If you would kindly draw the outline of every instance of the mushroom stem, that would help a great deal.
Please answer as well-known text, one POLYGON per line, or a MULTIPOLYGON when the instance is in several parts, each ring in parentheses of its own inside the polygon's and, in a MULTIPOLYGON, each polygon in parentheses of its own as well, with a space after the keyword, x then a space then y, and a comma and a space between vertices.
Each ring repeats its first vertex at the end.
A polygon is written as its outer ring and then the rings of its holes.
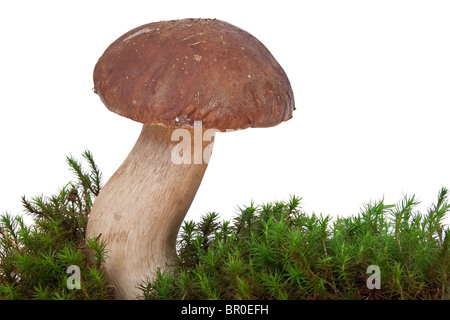
MULTIPOLYGON (((166 270, 176 257, 176 242, 178 231, 199 187, 207 166, 203 160, 201 164, 174 164, 171 154, 176 143, 171 140, 173 130, 162 126, 144 124, 139 138, 127 158, 102 189, 95 201, 90 214, 86 234, 88 238, 99 237, 107 242, 108 257, 105 262, 105 271, 114 288, 117 299, 134 299, 143 294, 137 287, 148 279, 154 279, 156 269, 166 270)), ((192 154, 194 153, 194 130, 188 129, 191 139, 190 145, 192 154)), ((202 140, 202 153, 205 146, 202 140)))

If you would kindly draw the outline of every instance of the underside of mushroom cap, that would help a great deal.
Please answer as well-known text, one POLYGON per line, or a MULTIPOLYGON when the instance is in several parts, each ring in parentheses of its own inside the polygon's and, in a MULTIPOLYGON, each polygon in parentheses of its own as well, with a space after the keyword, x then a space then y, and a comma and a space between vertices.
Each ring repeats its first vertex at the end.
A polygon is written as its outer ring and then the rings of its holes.
POLYGON ((250 127, 271 127, 291 118, 294 110, 294 98, 290 83, 283 69, 264 45, 249 33, 228 23, 214 19, 183 19, 151 23, 141 26, 126 33, 110 45, 98 61, 94 70, 94 89, 108 109, 130 119, 147 124, 158 124, 173 128, 192 128, 195 121, 201 121, 204 128, 212 128, 222 131, 229 129, 244 129, 250 127))

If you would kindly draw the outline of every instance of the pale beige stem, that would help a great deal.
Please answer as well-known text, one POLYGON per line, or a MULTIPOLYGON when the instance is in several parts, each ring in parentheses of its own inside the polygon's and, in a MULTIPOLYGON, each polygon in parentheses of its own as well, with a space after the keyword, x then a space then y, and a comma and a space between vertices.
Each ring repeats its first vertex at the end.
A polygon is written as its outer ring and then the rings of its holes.
MULTIPOLYGON (((153 278, 157 269, 166 269, 173 261, 176 256, 176 238, 182 222, 193 200, 207 167, 207 163, 195 164, 174 164, 171 158, 171 151, 178 141, 171 141, 172 129, 157 125, 144 125, 140 136, 131 152, 124 162, 105 185, 96 199, 89 217, 86 235, 90 239, 101 234, 101 239, 107 241, 108 258, 105 262, 106 274, 114 287, 117 299, 134 299, 143 293, 137 287, 149 278, 153 278)), ((194 137, 193 131, 189 129, 190 137, 194 137)), ((191 140, 191 148, 195 144, 191 140)))

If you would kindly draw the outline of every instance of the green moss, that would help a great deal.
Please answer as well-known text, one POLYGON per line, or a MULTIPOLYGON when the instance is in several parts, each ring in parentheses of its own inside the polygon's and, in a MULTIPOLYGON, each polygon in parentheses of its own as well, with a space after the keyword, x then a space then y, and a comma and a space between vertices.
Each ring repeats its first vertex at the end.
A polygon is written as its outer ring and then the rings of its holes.
MULTIPOLYGON (((416 210, 418 203, 414 196, 405 196, 398 204, 390 205, 381 200, 365 204, 358 215, 346 217, 333 217, 307 213, 302 210, 299 197, 293 196, 286 200, 241 208, 233 221, 222 221, 216 212, 206 214, 198 221, 184 221, 178 237, 178 259, 169 271, 159 272, 156 279, 141 286, 143 299, 410 299, 450 299, 450 242, 449 229, 443 222, 450 209, 447 189, 442 188, 436 201, 424 215, 416 210), (377 266, 380 273, 380 289, 371 289, 372 277, 370 266, 377 266)), ((85 239, 85 230, 93 202, 101 188, 101 175, 89 151, 82 153, 88 169, 72 157, 67 157, 67 162, 76 179, 68 184, 52 197, 39 196, 29 199, 22 197, 24 209, 33 219, 32 225, 25 224, 23 217, 5 213, 0 216, 0 299, 111 299, 112 293, 102 266, 107 257, 106 244, 100 239, 85 239), (79 287, 73 288, 73 273, 67 271, 70 265, 79 267, 79 287)))
POLYGON ((82 154, 89 166, 89 171, 85 172, 81 164, 72 157, 66 158, 70 168, 75 174, 77 181, 69 183, 55 195, 48 198, 38 196, 31 199, 22 198, 23 205, 26 213, 33 218, 33 223, 28 227, 21 216, 13 216, 6 213, 0 216, 0 299, 53 299, 62 300, 85 299, 109 299, 111 295, 106 277, 102 270, 101 265, 106 257, 105 244, 98 239, 91 239, 85 240, 85 230, 93 200, 100 190, 101 173, 95 164, 91 153, 87 151, 82 154), (78 266, 80 270, 80 289, 69 289, 67 283, 71 281, 72 273, 67 272, 70 265, 78 266))
POLYGON ((300 198, 293 196, 288 201, 268 203, 260 206, 251 205, 241 209, 233 221, 219 221, 219 216, 214 213, 204 215, 199 222, 185 221, 179 236, 178 260, 171 270, 159 274, 157 279, 142 286, 143 298, 148 299, 370 299, 449 299, 450 272, 449 229, 441 223, 450 209, 447 199, 447 189, 443 188, 439 193, 437 201, 424 216, 414 209, 418 204, 414 196, 404 198, 398 205, 386 205, 383 200, 366 204, 357 216, 330 218, 332 217, 305 213, 300 207, 300 198), (373 265, 379 266, 381 289, 368 287, 367 281, 372 274, 366 270, 373 265))

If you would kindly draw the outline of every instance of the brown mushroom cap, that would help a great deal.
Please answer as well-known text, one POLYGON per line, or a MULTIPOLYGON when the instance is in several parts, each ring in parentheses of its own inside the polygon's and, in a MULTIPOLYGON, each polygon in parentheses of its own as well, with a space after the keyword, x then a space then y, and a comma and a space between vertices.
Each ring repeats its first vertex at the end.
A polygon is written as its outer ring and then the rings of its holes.
POLYGON ((185 19, 150 23, 131 30, 119 38, 108 47, 97 63, 94 70, 94 89, 109 110, 136 121, 147 124, 159 124, 174 128, 192 128, 195 121, 202 121, 203 127, 217 129, 221 131, 228 129, 244 129, 250 127, 270 127, 290 119, 295 108, 292 89, 285 72, 265 46, 249 33, 226 22, 214 19, 185 19))

